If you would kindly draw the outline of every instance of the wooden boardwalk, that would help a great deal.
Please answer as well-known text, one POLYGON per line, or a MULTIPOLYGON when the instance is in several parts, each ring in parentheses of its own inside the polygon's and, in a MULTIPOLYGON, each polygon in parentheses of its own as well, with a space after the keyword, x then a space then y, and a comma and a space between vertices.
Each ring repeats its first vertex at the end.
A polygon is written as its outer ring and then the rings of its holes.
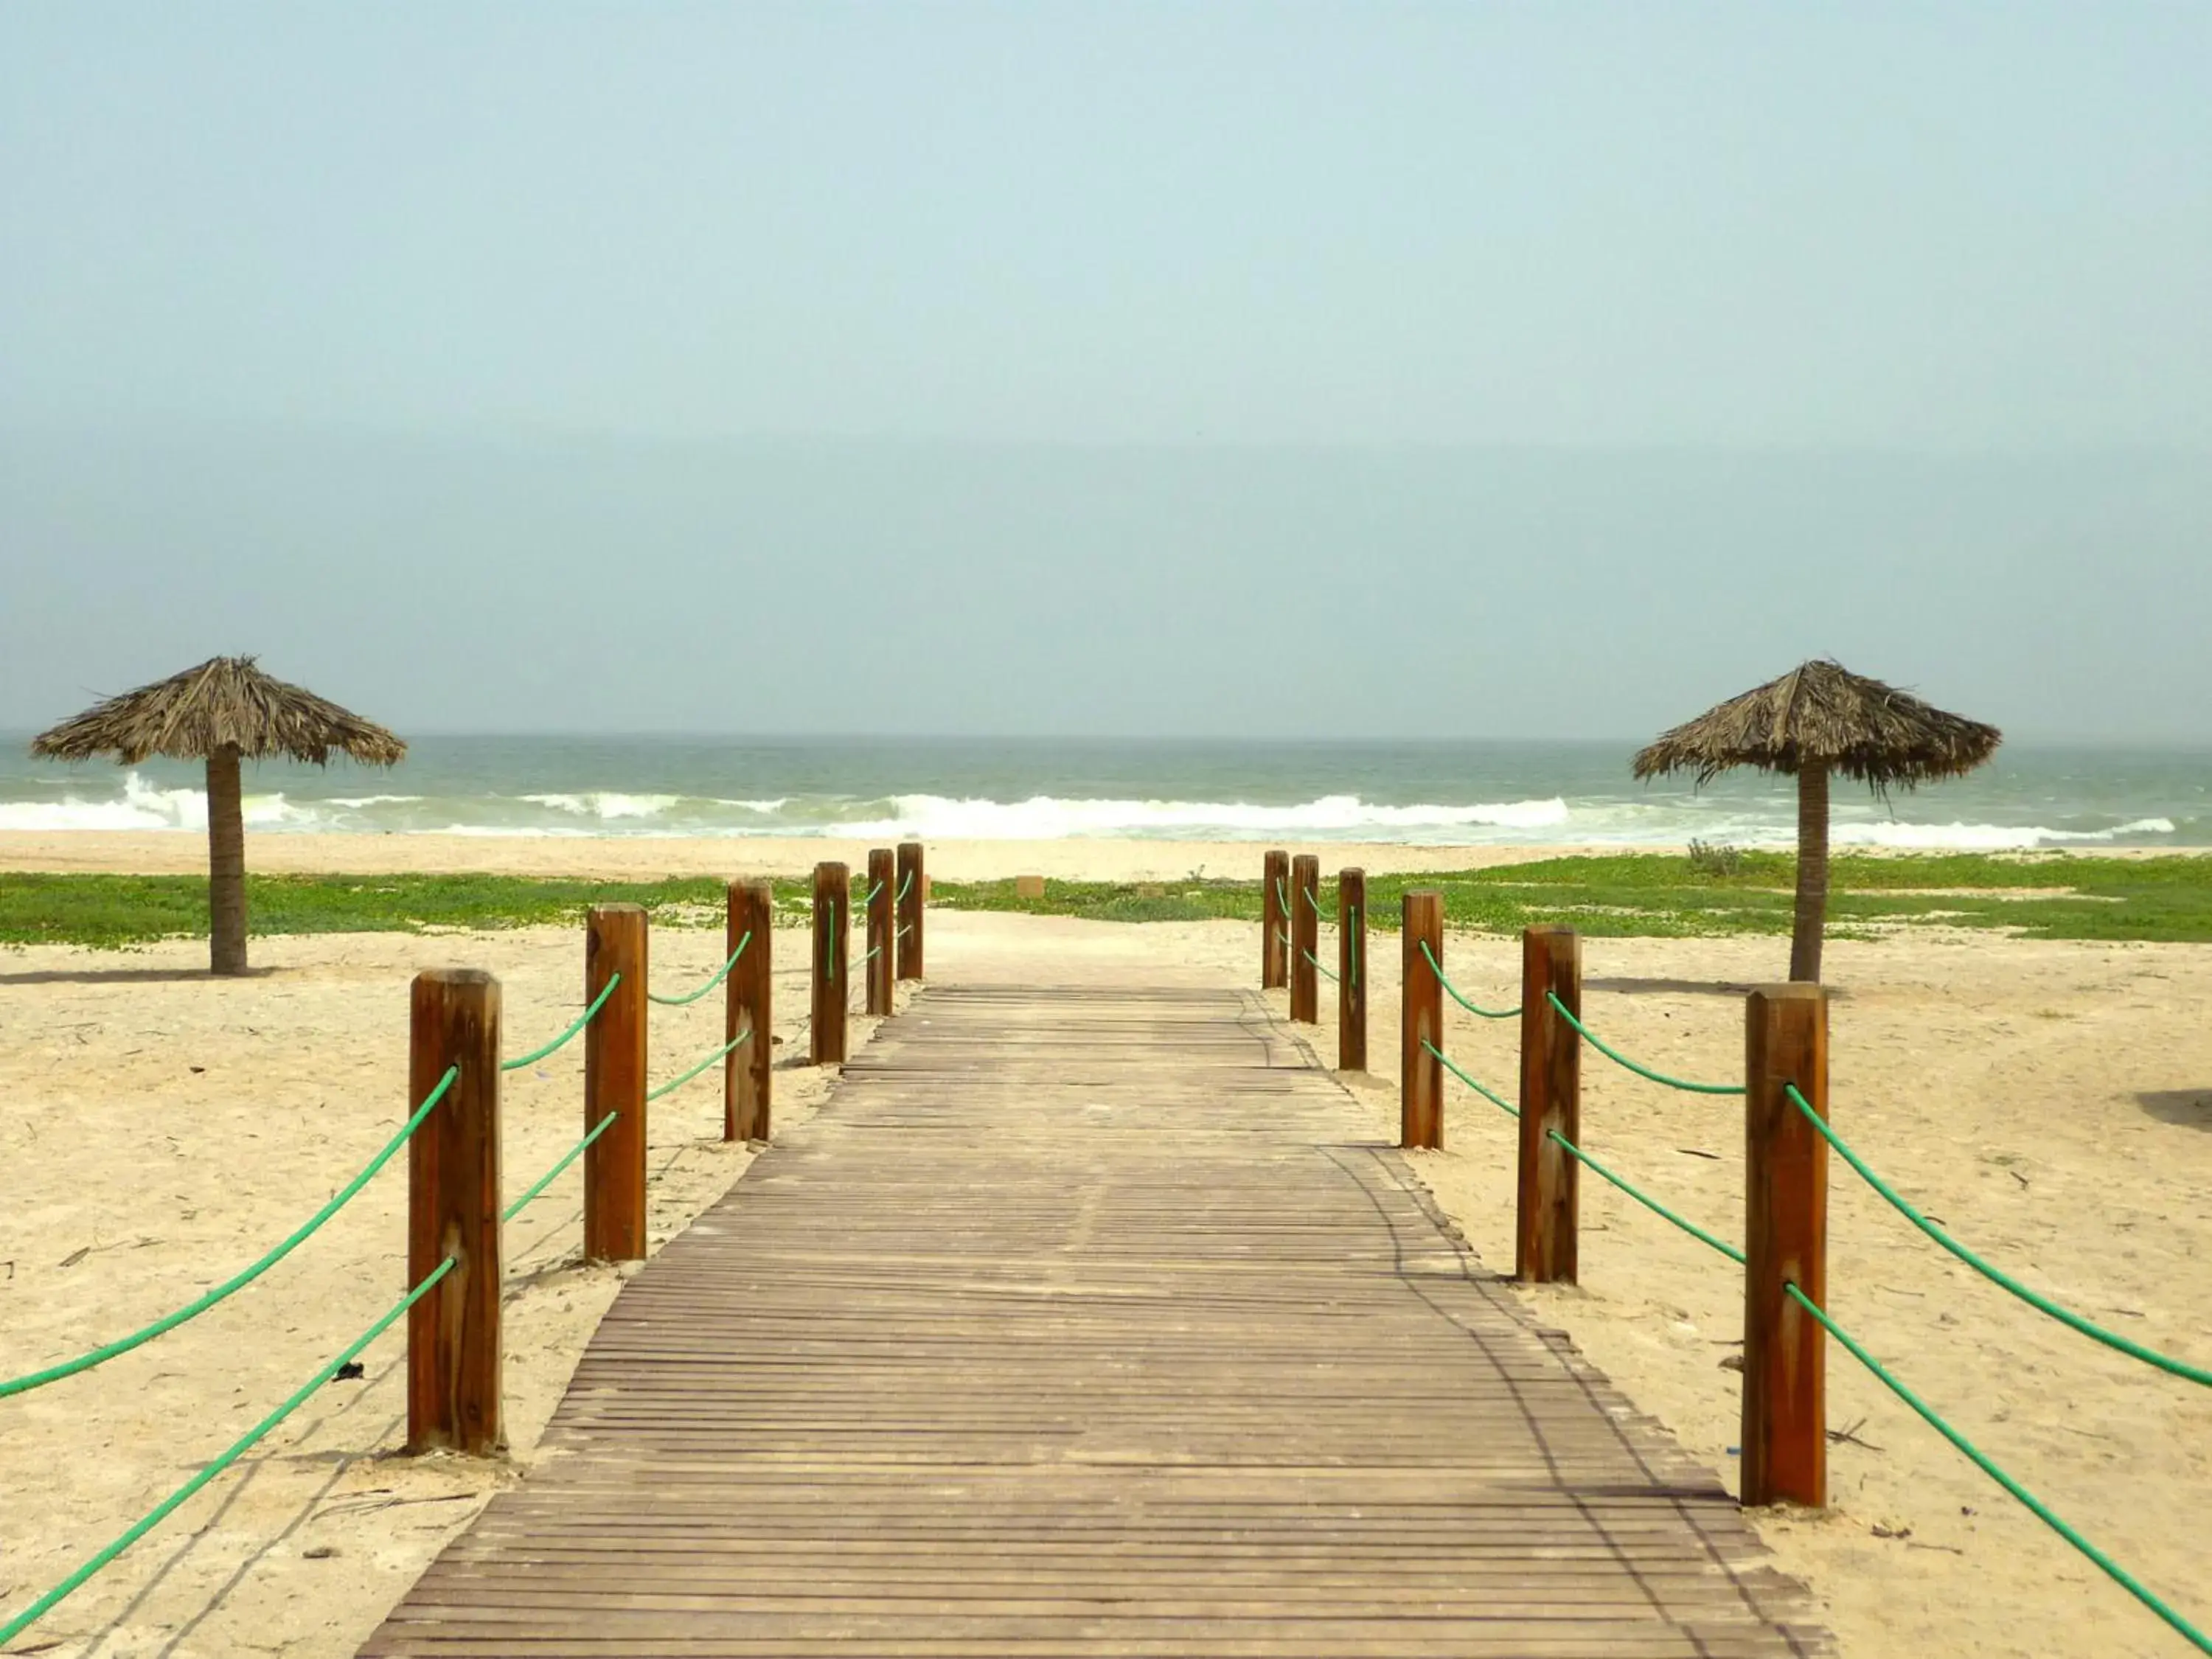
POLYGON ((375 1656, 1483 1656, 1732 1659, 1828 1652, 1796 1588, 1768 1569, 1726 1495, 1471 1259, 1393 1152, 1362 1134, 1363 1113, 1255 994, 1089 987, 927 989, 858 1057, 821 1115, 762 1156, 738 1186, 626 1286, 592 1343, 547 1433, 540 1467, 452 1543, 361 1651, 375 1656))

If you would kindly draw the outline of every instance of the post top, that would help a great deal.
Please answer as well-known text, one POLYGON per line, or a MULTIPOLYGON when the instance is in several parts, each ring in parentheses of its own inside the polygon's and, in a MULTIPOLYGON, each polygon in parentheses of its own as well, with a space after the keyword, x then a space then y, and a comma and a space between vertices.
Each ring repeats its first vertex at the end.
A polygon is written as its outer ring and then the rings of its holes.
POLYGON ((467 968, 422 969, 416 976, 416 982, 453 986, 495 986, 498 983, 495 975, 487 969, 467 968))
POLYGON ((1340 869, 1340 880, 1347 877, 1359 878, 1363 879, 1365 872, 1363 866, 1345 866, 1340 869))
POLYGON ((1544 937, 1573 936, 1577 930, 1570 924, 1554 923, 1531 924, 1524 928, 1524 935, 1544 937))
POLYGON ((645 913, 642 904, 629 902, 612 902, 589 906, 589 914, 594 915, 626 915, 633 914, 642 916, 645 913))
POLYGON ((1768 1001, 1826 1001, 1829 994, 1826 987, 1816 982, 1784 981, 1753 986, 1748 990, 1749 996, 1768 1001))
POLYGON ((837 860, 819 861, 814 868, 817 879, 848 874, 848 867, 844 862, 837 860))
POLYGON ((773 892, 773 882, 768 878, 732 878, 726 884, 732 892, 767 893, 772 897, 773 892))

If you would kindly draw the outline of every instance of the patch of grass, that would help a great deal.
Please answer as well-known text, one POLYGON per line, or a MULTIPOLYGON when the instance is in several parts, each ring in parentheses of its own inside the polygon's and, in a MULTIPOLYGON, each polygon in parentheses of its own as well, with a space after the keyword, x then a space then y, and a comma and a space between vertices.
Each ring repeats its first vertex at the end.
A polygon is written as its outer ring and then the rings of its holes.
MULTIPOLYGON (((1947 854, 1887 858, 1843 856, 1832 865, 1831 937, 1864 938, 1917 925, 1998 929, 2044 939, 2212 942, 2212 858, 1947 854)), ((1453 925, 1509 934, 1534 922, 1565 921, 1595 937, 1682 937, 1789 932, 1795 864, 1790 854, 1747 852, 1724 861, 1645 854, 1559 859, 1474 871, 1370 878, 1368 885, 1370 926, 1394 930, 1407 888, 1439 889, 1453 925)), ((381 877, 249 876, 249 915, 254 933, 483 929, 576 922, 593 902, 642 903, 659 927, 718 927, 724 890, 714 879, 601 882, 513 877, 412 875, 381 877)), ((0 944, 64 943, 112 948, 206 933, 205 878, 0 874, 0 944)), ((1172 882, 1135 884, 1047 881, 1042 898, 1018 898, 1012 881, 933 884, 933 903, 944 908, 1013 912, 1130 922, 1260 919, 1261 883, 1193 876, 1172 882)), ((811 913, 811 878, 775 883, 777 915, 798 921, 811 913)), ((1321 889, 1322 916, 1334 921, 1337 896, 1332 881, 1321 889)))
MULTIPOLYGON (((1940 854, 1897 857, 1843 856, 1831 863, 1831 936, 1867 938, 1896 927, 1931 925, 2010 930, 2033 938, 2212 942, 2212 858, 2183 857, 2128 860, 2076 855, 1940 854)), ((1434 888, 1444 894, 1446 918, 1455 926, 1508 933, 1537 922, 1567 922, 1595 937, 1679 937, 1790 932, 1796 870, 1792 854, 1734 851, 1729 860, 1652 854, 1567 858, 1465 872, 1369 878, 1370 925, 1394 930, 1407 888, 1434 888)), ((932 902, 953 908, 1012 911, 1123 921, 1195 921, 1223 916, 1256 921, 1262 912, 1260 882, 1216 880, 1163 884, 1161 897, 1140 896, 1134 884, 1048 881, 1042 899, 1018 899, 1011 882, 933 884, 932 902)), ((1335 884, 1324 882, 1320 898, 1325 920, 1336 915, 1335 884)))
MULTIPOLYGON (((256 935, 446 929, 480 930, 580 922, 584 909, 594 903, 625 902, 642 904, 659 927, 719 927, 724 914, 724 884, 710 878, 651 882, 584 881, 476 875, 419 875, 358 877, 248 875, 249 929, 256 935)), ((111 948, 205 934, 209 922, 205 877, 0 873, 0 944, 67 944, 111 948)), ((810 909, 810 881, 775 883, 778 913, 810 909)))

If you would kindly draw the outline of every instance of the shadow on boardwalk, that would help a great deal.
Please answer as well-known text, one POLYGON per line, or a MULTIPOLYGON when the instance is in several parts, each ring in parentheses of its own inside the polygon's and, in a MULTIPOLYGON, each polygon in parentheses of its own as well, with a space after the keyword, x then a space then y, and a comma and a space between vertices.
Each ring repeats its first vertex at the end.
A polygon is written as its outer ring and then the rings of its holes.
POLYGON ((368 1655, 1278 1656, 1741 1656, 1827 1653, 1796 1588, 1767 1568, 1730 1499, 1473 1261, 1394 1152, 1359 1143, 1356 1107, 1255 997, 1236 991, 933 988, 882 1030, 819 1117, 777 1147, 623 1291, 589 1348, 544 1443, 541 1468, 450 1546, 362 1650, 368 1655))

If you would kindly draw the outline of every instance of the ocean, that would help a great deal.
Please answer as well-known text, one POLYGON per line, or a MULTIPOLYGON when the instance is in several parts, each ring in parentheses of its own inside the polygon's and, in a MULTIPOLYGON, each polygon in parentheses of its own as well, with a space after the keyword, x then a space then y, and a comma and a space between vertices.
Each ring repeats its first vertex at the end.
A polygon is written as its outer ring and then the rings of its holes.
MULTIPOLYGON (((915 739, 443 736, 415 739, 406 763, 390 771, 268 763, 247 769, 246 821, 260 832, 441 833, 479 836, 744 836, 1030 839, 1076 836, 1399 842, 1426 845, 1678 844, 1694 839, 1750 847, 1789 845, 1795 838, 1794 788, 1789 781, 1745 774, 1696 791, 1685 781, 1640 786, 1628 775, 1632 744, 915 739)), ((2212 846, 2212 751, 2021 746, 1969 777, 1881 801, 1839 781, 1832 816, 1837 845, 1937 849, 2212 846)), ((66 767, 30 760, 26 733, 0 747, 0 830, 203 830, 206 808, 198 766, 174 763, 66 767)))

